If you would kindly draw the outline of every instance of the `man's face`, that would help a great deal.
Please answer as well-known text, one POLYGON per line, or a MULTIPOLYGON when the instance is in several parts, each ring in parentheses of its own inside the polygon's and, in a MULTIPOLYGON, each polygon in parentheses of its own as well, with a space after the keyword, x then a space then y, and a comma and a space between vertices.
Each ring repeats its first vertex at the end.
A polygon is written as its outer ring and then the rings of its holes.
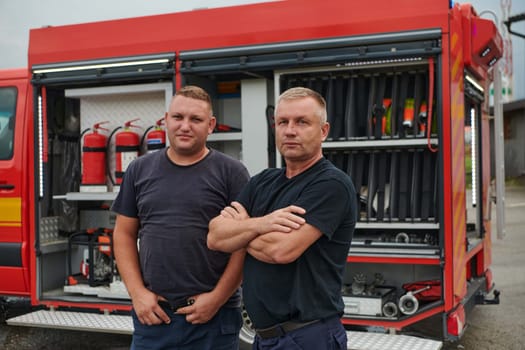
POLYGON ((321 108, 312 97, 298 99, 281 101, 277 107, 275 118, 276 144, 282 156, 289 161, 304 161, 309 159, 318 155, 321 149, 322 142, 326 139, 330 125, 326 123, 321 124, 320 118, 318 113, 321 108))
POLYGON ((212 115, 209 105, 204 101, 199 100, 182 96, 175 96, 170 105, 169 110, 165 116, 165 122, 170 145, 176 153, 183 155, 192 155, 201 151, 205 147, 208 135, 213 131, 216 121, 212 115))

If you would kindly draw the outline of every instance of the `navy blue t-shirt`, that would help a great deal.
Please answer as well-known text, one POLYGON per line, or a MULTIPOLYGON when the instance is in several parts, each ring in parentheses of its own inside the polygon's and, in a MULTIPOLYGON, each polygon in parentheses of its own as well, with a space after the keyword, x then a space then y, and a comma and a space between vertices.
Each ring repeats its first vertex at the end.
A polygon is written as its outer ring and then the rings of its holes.
MULTIPOLYGON (((249 179, 248 171, 240 162, 217 151, 211 150, 207 156, 197 163, 187 166, 179 166, 170 161, 165 151, 159 151, 139 157, 129 165, 126 171, 117 197, 112 206, 112 211, 125 216, 139 219, 139 249, 140 265, 144 282, 147 288, 169 300, 173 300, 213 290, 222 275, 230 256, 229 254, 209 250, 206 243, 209 221, 234 200, 249 179)), ((226 305, 229 306, 239 304, 241 292, 236 292, 226 305)))
POLYGON ((247 210, 251 217, 261 217, 273 211, 294 204, 307 210, 304 216, 307 223, 322 231, 322 236, 314 243, 294 262, 287 264, 269 264, 258 260, 248 254, 245 261, 244 270, 243 295, 245 306, 253 323, 256 328, 266 328, 276 324, 290 320, 302 322, 342 315, 344 307, 341 295, 342 279, 357 216, 356 192, 349 176, 323 158, 310 168, 300 174, 289 179, 285 175, 285 169, 268 169, 253 177, 237 199, 247 210))

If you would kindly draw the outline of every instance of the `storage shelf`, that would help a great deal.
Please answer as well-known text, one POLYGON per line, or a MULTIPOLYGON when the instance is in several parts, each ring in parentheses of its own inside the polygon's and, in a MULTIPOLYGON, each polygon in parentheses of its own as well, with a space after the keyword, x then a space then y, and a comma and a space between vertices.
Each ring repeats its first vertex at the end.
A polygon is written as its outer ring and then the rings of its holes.
MULTIPOLYGON (((406 138, 404 139, 393 139, 371 140, 367 139, 359 140, 352 140, 330 141, 323 142, 322 145, 323 149, 350 149, 384 148, 393 148, 424 147, 428 145, 428 141, 427 138, 406 138)), ((431 138, 430 142, 432 146, 438 146, 438 138, 431 138)))
POLYGON ((349 253, 347 258, 347 262, 354 263, 361 263, 384 264, 409 265, 440 265, 443 263, 439 257, 433 256, 404 255, 386 254, 382 255, 376 254, 359 254, 349 253))
POLYGON ((402 328, 443 311, 443 302, 439 300, 423 306, 413 315, 403 315, 397 318, 378 317, 355 315, 344 315, 342 318, 342 323, 346 325, 359 325, 374 326, 388 328, 402 328))
POLYGON ((119 192, 69 192, 64 195, 56 195, 52 197, 55 199, 64 199, 70 201, 114 201, 119 192))
POLYGON ((213 133, 208 136, 208 140, 209 142, 222 141, 240 141, 242 138, 242 133, 240 132, 222 132, 218 133, 213 133))
POLYGON ((407 243, 396 243, 354 241, 349 250, 347 261, 352 262, 379 263, 412 264, 437 265, 441 263, 440 255, 441 251, 439 247, 433 246, 427 244, 407 243))
POLYGON ((153 83, 151 84, 140 84, 126 85, 110 86, 90 88, 83 88, 69 89, 65 90, 65 96, 77 98, 81 97, 102 96, 112 95, 135 94, 142 94, 146 92, 164 91, 167 95, 171 94, 172 88, 172 83, 153 83))
POLYGON ((45 242, 40 244, 40 252, 43 254, 47 254, 51 253, 62 252, 67 250, 67 244, 68 244, 67 240, 63 239, 62 240, 58 240, 50 242, 45 242))
POLYGON ((357 222, 355 229, 392 229, 396 230, 409 229, 439 229, 439 223, 427 222, 357 222))

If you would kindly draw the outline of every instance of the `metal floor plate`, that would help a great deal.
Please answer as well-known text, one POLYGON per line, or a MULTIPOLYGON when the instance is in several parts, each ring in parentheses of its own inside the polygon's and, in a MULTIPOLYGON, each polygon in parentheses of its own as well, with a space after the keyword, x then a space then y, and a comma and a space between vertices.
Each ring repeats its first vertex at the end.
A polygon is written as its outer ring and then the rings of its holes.
MULTIPOLYGON (((9 325, 64 329, 69 330, 78 330, 125 334, 132 334, 133 330, 133 324, 131 316, 117 315, 109 315, 92 313, 78 312, 40 310, 6 320, 9 325)), ((348 331, 348 335, 347 350, 439 350, 443 347, 441 342, 412 336, 348 331)))
POLYGON ((376 333, 367 332, 347 331, 348 338, 347 347, 348 350, 415 350, 438 350, 442 348, 442 342, 412 336, 376 333))
POLYGON ((133 324, 131 316, 119 315, 109 315, 93 313, 60 311, 41 310, 11 318, 6 321, 9 325, 64 329, 69 330, 77 330, 125 334, 132 334, 133 330, 133 324))

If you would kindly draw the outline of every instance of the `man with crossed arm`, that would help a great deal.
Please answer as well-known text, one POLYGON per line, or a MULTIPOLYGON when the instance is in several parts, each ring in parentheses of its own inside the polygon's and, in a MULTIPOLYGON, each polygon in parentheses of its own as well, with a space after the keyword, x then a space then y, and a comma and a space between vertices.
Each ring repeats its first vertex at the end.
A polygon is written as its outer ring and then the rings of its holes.
POLYGON ((253 348, 262 350, 313 349, 347 349, 346 332, 340 321, 344 308, 341 292, 343 274, 356 220, 357 210, 356 192, 349 177, 323 157, 322 144, 329 132, 325 100, 318 93, 306 88, 293 88, 284 92, 279 98, 275 113, 275 130, 277 146, 287 165, 281 169, 267 169, 252 178, 236 200, 209 223, 208 247, 229 253, 244 248, 247 252, 244 267, 243 295, 245 306, 257 332, 253 348))

